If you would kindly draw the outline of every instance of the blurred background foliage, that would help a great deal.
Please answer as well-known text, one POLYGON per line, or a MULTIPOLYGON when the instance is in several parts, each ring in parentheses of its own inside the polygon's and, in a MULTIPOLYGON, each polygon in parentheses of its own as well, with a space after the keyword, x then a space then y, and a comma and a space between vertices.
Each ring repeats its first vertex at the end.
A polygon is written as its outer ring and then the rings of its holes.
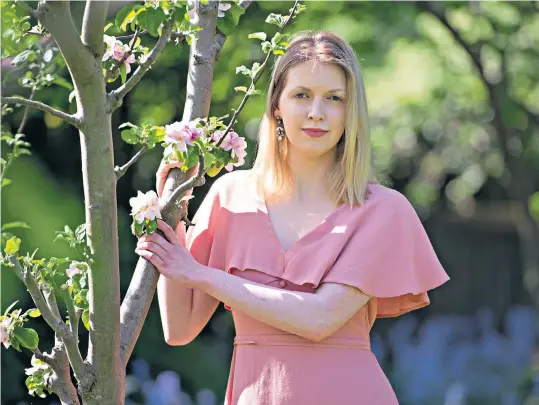
MULTIPOLYGON (((469 404, 537 404, 539 393, 538 366, 539 240, 539 6, 538 2, 307 2, 307 12, 291 25, 289 33, 307 29, 329 29, 351 42, 362 65, 370 112, 373 148, 377 167, 386 184, 404 193, 414 204, 452 281, 431 294, 431 306, 400 318, 378 321, 373 328, 373 348, 404 405, 469 404)), ((7 174, 13 181, 2 194, 2 223, 24 220, 31 228, 16 230, 25 252, 39 247, 41 256, 69 256, 68 247, 51 241, 65 223, 73 228, 84 222, 84 213, 79 140, 75 129, 46 114, 30 110, 25 133, 33 155, 18 159, 7 174)), ((171 348, 164 344, 156 299, 148 316, 129 367, 128 392, 130 403, 163 404, 208 404, 222 402, 228 374, 234 331, 231 315, 221 307, 200 336, 188 346, 171 348)), ((189 48, 170 45, 112 118, 115 129, 124 122, 164 125, 182 119, 189 48)), ((286 14, 293 2, 253 2, 232 36, 228 38, 214 69, 211 115, 222 116, 238 106, 243 96, 232 89, 246 84, 245 77, 235 74, 235 67, 264 59, 257 40, 247 40, 247 34, 263 30, 271 34, 278 28, 262 23, 270 12, 286 14)), ((155 187, 155 173, 163 152, 157 148, 144 155, 118 183, 119 225, 122 294, 126 292, 137 257, 134 253, 135 240, 129 230, 129 197, 155 187)), ((51 403, 28 397, 24 384, 24 367, 29 367, 30 354, 2 350, 2 404, 51 403)), ((250 153, 245 168, 251 166, 258 125, 265 106, 265 94, 251 98, 239 118, 235 131, 248 139, 250 153)), ((32 305, 19 280, 9 270, 1 270, 1 308, 18 299, 24 308, 32 305)), ((37 92, 36 99, 73 113, 76 105, 68 103, 69 88, 58 83, 37 92)), ((17 70, 10 65, 10 58, 2 58, 2 93, 6 95, 30 93, 17 85, 17 70)), ((114 134, 115 160, 122 165, 136 152, 132 146, 123 143, 118 129, 114 134)), ((22 108, 3 118, 3 125, 15 131, 23 116, 22 108)), ((42 323, 34 322, 46 351, 54 338, 42 323)), ((190 205, 191 217, 213 180, 198 190, 190 205)), ((72 3, 74 17, 80 22, 84 3, 72 3)), ((265 72, 257 87, 265 91, 270 76, 265 72)), ((110 19, 125 2, 111 2, 110 19)), ((81 330, 82 348, 86 344, 81 330)))

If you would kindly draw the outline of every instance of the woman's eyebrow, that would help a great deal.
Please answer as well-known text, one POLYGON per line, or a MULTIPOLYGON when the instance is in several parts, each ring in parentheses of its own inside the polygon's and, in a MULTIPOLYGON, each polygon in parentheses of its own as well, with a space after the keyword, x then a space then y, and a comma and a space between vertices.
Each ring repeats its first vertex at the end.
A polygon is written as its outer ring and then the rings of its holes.
MULTIPOLYGON (((340 88, 336 88, 338 89, 332 89, 328 91, 329 93, 338 92, 345 92, 345 90, 340 88)), ((310 91, 312 90, 307 87, 303 86, 296 86, 295 89, 300 89, 310 91)))

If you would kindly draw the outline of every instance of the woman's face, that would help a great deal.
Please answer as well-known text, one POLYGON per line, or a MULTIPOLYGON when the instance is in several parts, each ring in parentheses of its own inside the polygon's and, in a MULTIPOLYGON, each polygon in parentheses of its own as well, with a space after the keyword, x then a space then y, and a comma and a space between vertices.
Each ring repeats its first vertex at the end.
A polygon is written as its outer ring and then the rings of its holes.
POLYGON ((286 85, 278 101, 278 107, 274 113, 274 117, 281 117, 289 143, 289 150, 312 157, 321 156, 333 150, 343 134, 346 116, 346 76, 341 67, 328 63, 317 63, 311 61, 298 64, 289 70, 286 80, 286 85), (310 129, 318 129, 326 132, 308 131, 310 129))

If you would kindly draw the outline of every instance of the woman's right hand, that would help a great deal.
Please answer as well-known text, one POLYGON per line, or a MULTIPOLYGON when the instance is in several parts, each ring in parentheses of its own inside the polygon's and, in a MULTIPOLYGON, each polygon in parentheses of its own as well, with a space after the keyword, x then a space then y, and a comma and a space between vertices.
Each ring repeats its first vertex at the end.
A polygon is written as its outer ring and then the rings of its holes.
POLYGON ((181 168, 184 163, 178 161, 171 163, 167 164, 162 160, 156 174, 156 190, 158 197, 161 197, 169 171, 173 168, 181 168))
MULTIPOLYGON (((173 168, 181 168, 183 164, 182 162, 175 162, 167 164, 162 160, 156 174, 156 190, 158 197, 162 196, 163 191, 167 178, 169 171, 173 168)), ((180 219, 175 230, 178 237, 182 245, 185 246, 186 244, 186 230, 185 223, 180 219)))

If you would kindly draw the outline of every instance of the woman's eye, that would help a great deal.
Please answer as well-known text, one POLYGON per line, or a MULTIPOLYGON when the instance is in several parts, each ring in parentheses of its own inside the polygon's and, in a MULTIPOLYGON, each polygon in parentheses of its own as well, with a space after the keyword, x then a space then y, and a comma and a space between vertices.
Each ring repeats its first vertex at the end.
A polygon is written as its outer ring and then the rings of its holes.
POLYGON ((336 101, 343 101, 343 99, 341 97, 337 96, 332 96, 333 100, 336 101))
POLYGON ((297 96, 303 95, 307 95, 304 93, 296 93, 295 96, 297 98, 302 98, 304 97, 299 97, 297 96))

